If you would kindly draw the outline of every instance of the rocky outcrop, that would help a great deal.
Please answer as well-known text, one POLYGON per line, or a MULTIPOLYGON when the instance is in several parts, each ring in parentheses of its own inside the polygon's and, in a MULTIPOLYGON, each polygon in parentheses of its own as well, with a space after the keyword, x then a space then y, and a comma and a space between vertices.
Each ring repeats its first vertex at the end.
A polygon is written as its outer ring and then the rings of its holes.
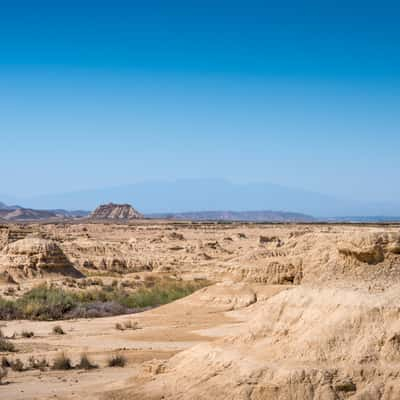
POLYGON ((14 242, 5 246, 0 256, 0 273, 9 275, 17 280, 25 278, 34 278, 43 277, 49 275, 55 275, 77 277, 83 276, 71 263, 60 248, 54 241, 37 238, 28 238, 30 237, 14 242))
POLYGON ((130 205, 128 204, 118 204, 110 203, 108 204, 101 205, 94 210, 90 215, 90 219, 105 220, 109 219, 112 220, 127 220, 140 219, 144 216, 141 214, 130 205))

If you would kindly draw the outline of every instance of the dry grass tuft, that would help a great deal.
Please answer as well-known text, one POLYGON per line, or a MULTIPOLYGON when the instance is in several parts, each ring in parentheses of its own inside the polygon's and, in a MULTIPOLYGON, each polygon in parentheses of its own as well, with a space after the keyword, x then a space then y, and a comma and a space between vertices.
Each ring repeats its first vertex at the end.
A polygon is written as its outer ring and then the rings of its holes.
POLYGON ((6 338, 0 329, 0 352, 12 352, 16 351, 14 344, 12 343, 8 340, 6 338))
POLYGON ((82 369, 89 370, 98 368, 98 365, 92 363, 86 354, 82 354, 80 358, 80 361, 78 365, 77 364, 77 368, 82 369))
POLYGON ((126 365, 127 361, 126 357, 122 355, 118 354, 111 356, 108 361, 108 366, 111 367, 123 367, 126 365))
POLYGON ((7 369, 6 369, 2 367, 0 367, 0 384, 1 386, 4 382, 3 381, 4 379, 7 375, 8 374, 7 369))
POLYGON ((53 370, 69 370, 73 369, 73 367, 70 358, 69 358, 64 354, 66 353, 61 353, 54 359, 52 367, 53 370))
POLYGON ((65 332, 60 325, 56 325, 55 327, 54 325, 52 332, 55 334, 60 335, 64 335, 65 333, 65 332))

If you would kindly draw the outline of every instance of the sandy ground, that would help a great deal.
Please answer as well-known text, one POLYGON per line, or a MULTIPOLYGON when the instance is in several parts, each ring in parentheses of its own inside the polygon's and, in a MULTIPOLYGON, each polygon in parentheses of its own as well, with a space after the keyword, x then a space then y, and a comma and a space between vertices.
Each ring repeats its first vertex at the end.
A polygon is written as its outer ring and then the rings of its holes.
MULTIPOLYGON (((199 299, 200 293, 195 294, 171 304, 131 316, 126 316, 53 322, 29 321, 11 321, 2 323, 2 330, 7 337, 25 330, 34 331, 35 337, 28 339, 19 338, 14 341, 19 350, 17 354, 10 354, 10 359, 19 358, 24 362, 32 355, 38 358, 44 357, 50 360, 62 351, 76 364, 81 353, 86 353, 92 361, 99 365, 99 369, 88 371, 75 370, 69 371, 41 371, 10 372, 6 380, 7 384, 0 386, 0 398, 12 400, 17 399, 45 399, 49 398, 66 399, 96 398, 106 391, 125 387, 132 379, 143 373, 143 368, 150 368, 154 360, 165 360, 183 350, 227 333, 231 334, 240 326, 243 316, 237 311, 228 311, 232 306, 228 304, 208 303, 199 299), (111 368, 106 366, 107 359, 110 355, 120 353, 128 358, 127 366, 123 368, 111 368), (140 328, 136 330, 117 331, 114 325, 118 322, 130 321, 137 321, 140 328), (56 325, 61 325, 66 335, 53 335, 52 328, 56 325)), ((284 287, 267 288, 263 286, 258 288, 260 292, 269 295, 288 288, 284 287)), ((217 296, 225 292, 224 287, 202 289, 208 292, 213 290, 217 296)), ((248 287, 241 287, 238 292, 245 292, 248 287)))

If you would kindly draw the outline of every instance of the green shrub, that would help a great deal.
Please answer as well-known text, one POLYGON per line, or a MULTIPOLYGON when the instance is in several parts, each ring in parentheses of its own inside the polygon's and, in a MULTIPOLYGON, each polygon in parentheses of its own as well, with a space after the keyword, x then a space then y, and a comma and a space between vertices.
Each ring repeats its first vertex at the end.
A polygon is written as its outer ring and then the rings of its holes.
POLYGON ((21 319, 24 317, 18 308, 16 302, 11 300, 7 300, 1 297, 0 298, 0 320, 4 320, 21 319))
POLYGON ((48 320, 54 320, 61 319, 65 313, 75 307, 77 303, 72 294, 62 289, 46 285, 40 285, 26 293, 19 299, 16 302, 17 307, 25 318, 31 319, 48 320))
POLYGON ((22 319, 41 320, 58 320, 82 316, 97 317, 104 315, 117 315, 136 311, 165 304, 186 296, 207 285, 208 281, 176 281, 171 279, 157 280, 153 277, 147 279, 151 284, 132 291, 113 285, 104 286, 100 288, 90 289, 82 291, 74 291, 66 290, 49 285, 41 285, 32 289, 16 300, 6 300, 0 297, 0 320, 22 319), (99 304, 110 305, 106 307, 99 307, 99 304))

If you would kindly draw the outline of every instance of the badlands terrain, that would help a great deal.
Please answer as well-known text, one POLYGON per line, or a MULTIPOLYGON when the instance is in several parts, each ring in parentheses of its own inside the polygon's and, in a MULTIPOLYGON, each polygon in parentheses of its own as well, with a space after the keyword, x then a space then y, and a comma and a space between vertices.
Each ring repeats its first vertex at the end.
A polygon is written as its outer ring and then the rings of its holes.
POLYGON ((13 345, 0 353, 3 358, 1 370, 7 372, 0 386, 0 399, 110 399, 159 400, 163 399, 324 400, 400 400, 400 225, 265 224, 184 222, 138 220, 127 223, 109 223, 92 221, 24 224, 5 222, 0 226, 0 287, 3 342, 13 345), (130 310, 110 311, 109 316, 98 318, 79 307, 57 316, 55 309, 44 319, 36 305, 26 304, 21 312, 11 307, 39 285, 84 295, 93 290, 107 292, 151 290, 159 281, 164 285, 190 285, 192 294, 161 306, 130 310), (62 353, 73 368, 52 368, 62 353), (97 368, 78 367, 84 353, 97 368), (113 356, 124 360, 115 366, 109 362, 113 356))

